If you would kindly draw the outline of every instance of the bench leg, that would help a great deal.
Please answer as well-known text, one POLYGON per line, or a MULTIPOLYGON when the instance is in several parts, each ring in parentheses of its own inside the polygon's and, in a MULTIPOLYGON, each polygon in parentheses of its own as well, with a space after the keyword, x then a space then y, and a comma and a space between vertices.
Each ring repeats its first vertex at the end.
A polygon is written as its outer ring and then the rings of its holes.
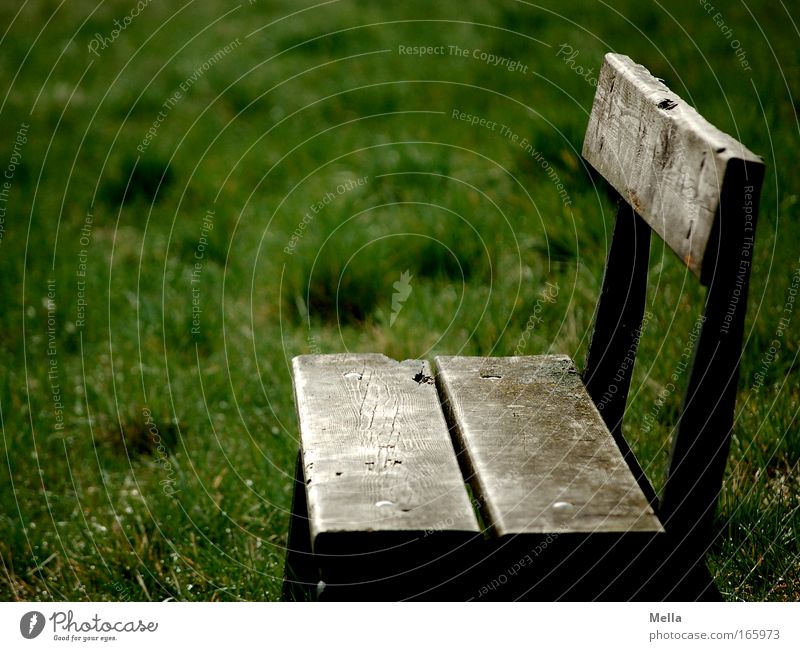
POLYGON ((282 590, 282 601, 307 601, 314 598, 316 588, 318 581, 318 573, 311 549, 304 476, 302 462, 302 455, 299 451, 297 458, 293 496, 282 590))

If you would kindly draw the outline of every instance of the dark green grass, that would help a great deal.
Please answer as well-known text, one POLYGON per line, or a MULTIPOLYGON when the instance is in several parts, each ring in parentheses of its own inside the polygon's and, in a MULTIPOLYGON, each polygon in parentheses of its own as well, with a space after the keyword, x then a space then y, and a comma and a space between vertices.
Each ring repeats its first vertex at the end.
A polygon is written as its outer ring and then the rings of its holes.
MULTIPOLYGON (((604 51, 620 51, 647 65, 719 127, 736 135, 767 162, 733 446, 709 566, 729 599, 797 599, 800 595, 798 512, 800 508, 796 314, 760 387, 754 382, 777 330, 799 254, 795 165, 798 35, 788 18, 766 1, 726 7, 725 18, 747 51, 753 73, 744 72, 720 29, 697 3, 687 3, 672 17, 652 3, 497 3, 337 3, 284 19, 246 39, 253 30, 300 9, 297 3, 244 3, 236 10, 198 2, 180 12, 154 2, 97 58, 86 50, 95 33, 106 35, 129 9, 114 3, 92 12, 91 2, 65 4, 36 40, 58 3, 30 3, 11 26, 16 9, 1 8, 0 78, 9 94, 2 109, 0 164, 5 170, 20 123, 30 125, 20 164, 14 172, 0 244, 0 400, 5 468, 0 475, 0 599, 276 599, 279 594, 297 441, 288 359, 307 352, 380 351, 396 358, 457 354, 565 353, 584 359, 614 208, 578 157, 594 89, 556 53, 561 42, 579 50, 573 64, 598 69, 604 51), (530 68, 524 76, 468 57, 398 55, 398 45, 458 45, 516 59, 530 68), (497 131, 452 119, 453 108, 504 124, 540 151, 568 192, 568 207, 539 163, 497 131), (172 108, 163 105, 215 52, 238 39, 241 43, 191 84, 172 108), (533 331, 525 327, 547 283, 559 290, 533 331), (412 290, 392 324, 394 283, 408 270, 412 290), (305 215, 328 192, 336 196, 316 212, 289 254, 284 250, 305 215), (55 280, 54 348, 48 338, 48 282, 55 280), (58 384, 65 426, 57 429, 52 385, 58 384), (139 150, 161 109, 166 114, 146 146, 139 150), (367 182, 339 194, 336 186, 359 177, 367 182), (88 243, 80 242, 88 211, 93 215, 88 243), (76 276, 86 249, 86 277, 76 276)), ((653 242, 648 323, 635 373, 626 433, 655 485, 660 488, 682 393, 667 395, 649 431, 647 416, 675 370, 702 305, 703 292, 669 251, 653 242)))

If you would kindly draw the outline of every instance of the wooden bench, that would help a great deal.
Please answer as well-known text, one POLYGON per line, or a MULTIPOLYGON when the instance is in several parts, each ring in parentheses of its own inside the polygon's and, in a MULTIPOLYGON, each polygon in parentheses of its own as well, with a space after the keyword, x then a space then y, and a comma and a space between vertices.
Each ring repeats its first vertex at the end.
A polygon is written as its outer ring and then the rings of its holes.
POLYGON ((718 597, 702 559, 713 537, 712 521, 728 456, 763 162, 736 140, 715 128, 650 73, 623 55, 609 54, 605 57, 583 147, 583 158, 610 183, 620 199, 588 356, 582 377, 568 356, 488 357, 436 357, 434 370, 424 361, 397 362, 377 354, 306 355, 293 359, 293 376, 301 439, 284 583, 285 599, 712 599, 718 597), (708 289, 702 326, 676 432, 663 496, 658 498, 622 435, 622 423, 644 311, 651 229, 656 232, 708 289))

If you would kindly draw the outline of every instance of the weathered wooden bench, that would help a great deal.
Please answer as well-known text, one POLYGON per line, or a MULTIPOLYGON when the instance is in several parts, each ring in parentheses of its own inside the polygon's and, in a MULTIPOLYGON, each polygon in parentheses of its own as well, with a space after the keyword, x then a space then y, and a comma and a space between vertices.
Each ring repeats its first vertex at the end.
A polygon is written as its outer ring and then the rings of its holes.
POLYGON ((729 450, 757 210, 764 169, 762 161, 734 139, 715 128, 650 73, 623 55, 609 54, 605 57, 583 147, 583 158, 608 181, 620 199, 588 356, 582 377, 567 356, 491 357, 436 357, 434 372, 425 360, 396 362, 378 354, 307 355, 293 359, 293 376, 301 439, 284 586, 284 598, 381 599, 710 599, 718 597, 703 560, 713 536, 712 521, 729 450), (656 232, 708 289, 702 325, 676 431, 663 495, 658 499, 622 434, 622 423, 644 311, 651 229, 656 232))

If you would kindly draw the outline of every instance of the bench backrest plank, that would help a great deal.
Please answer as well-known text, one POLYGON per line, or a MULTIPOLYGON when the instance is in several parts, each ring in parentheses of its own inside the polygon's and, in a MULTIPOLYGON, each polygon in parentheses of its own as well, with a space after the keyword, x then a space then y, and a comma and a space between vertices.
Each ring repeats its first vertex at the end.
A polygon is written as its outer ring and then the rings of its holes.
POLYGON ((427 363, 422 361, 397 362, 379 354, 304 355, 292 359, 295 397, 299 418, 312 546, 320 534, 372 531, 439 531, 443 530, 480 531, 463 479, 427 363))
POLYGON ((703 274, 703 264, 729 163, 734 158, 762 166, 761 160, 738 141, 711 125, 690 106, 645 69, 626 56, 610 53, 605 56, 583 146, 583 156, 664 240, 696 275, 705 281, 707 274, 703 274))
POLYGON ((662 532, 661 526, 589 397, 571 360, 563 355, 494 358, 441 356, 436 358, 437 378, 444 407, 469 466, 469 478, 496 535, 576 533, 662 532))

